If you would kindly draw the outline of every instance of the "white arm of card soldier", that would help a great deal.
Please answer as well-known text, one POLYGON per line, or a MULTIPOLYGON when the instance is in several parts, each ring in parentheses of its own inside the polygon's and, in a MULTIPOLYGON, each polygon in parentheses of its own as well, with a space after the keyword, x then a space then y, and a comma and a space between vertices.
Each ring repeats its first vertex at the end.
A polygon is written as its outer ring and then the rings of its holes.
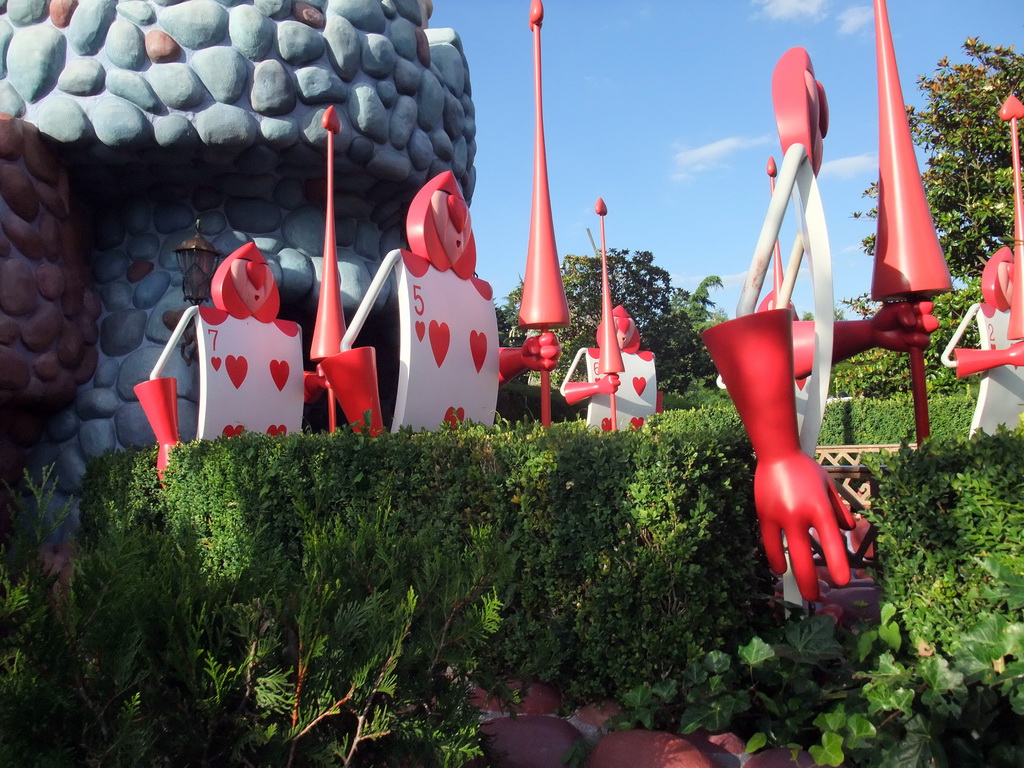
POLYGON ((164 368, 171 354, 183 336, 188 326, 198 314, 199 308, 196 306, 191 306, 186 309, 171 335, 149 376, 150 380, 160 378, 164 368))
POLYGON ((981 303, 975 303, 970 307, 945 348, 941 356, 941 362, 948 368, 957 369, 957 363, 952 357, 952 353, 960 341, 967 327, 980 309, 981 303))
POLYGON ((572 362, 562 383, 559 391, 564 397, 566 393, 566 389, 572 378, 582 358, 586 355, 587 349, 582 347, 578 351, 572 362))
POLYGON ((341 342, 341 351, 347 351, 351 349, 376 301, 390 276, 401 260, 402 256, 400 250, 396 249, 389 252, 379 267, 348 328, 341 342))

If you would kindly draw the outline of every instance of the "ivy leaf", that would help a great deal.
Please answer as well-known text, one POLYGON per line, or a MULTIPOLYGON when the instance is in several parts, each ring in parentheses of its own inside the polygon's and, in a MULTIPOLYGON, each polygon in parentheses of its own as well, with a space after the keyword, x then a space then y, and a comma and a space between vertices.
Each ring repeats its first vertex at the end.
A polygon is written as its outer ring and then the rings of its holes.
POLYGON ((739 658, 746 664, 751 667, 755 667, 766 661, 775 657, 775 652, 771 645, 760 638, 755 636, 749 643, 739 648, 738 651, 739 658))
POLYGON ((822 744, 810 747, 809 752, 811 756, 818 765, 838 767, 843 764, 843 739, 839 734, 831 732, 827 732, 822 735, 822 744))
POLYGON ((776 653, 799 663, 817 664, 823 661, 841 658, 842 649, 835 637, 835 626, 830 616, 816 615, 795 623, 789 624, 784 631, 788 644, 776 648, 776 653))
POLYGON ((757 732, 747 741, 744 750, 747 754, 752 754, 763 748, 767 743, 767 735, 763 732, 757 732))

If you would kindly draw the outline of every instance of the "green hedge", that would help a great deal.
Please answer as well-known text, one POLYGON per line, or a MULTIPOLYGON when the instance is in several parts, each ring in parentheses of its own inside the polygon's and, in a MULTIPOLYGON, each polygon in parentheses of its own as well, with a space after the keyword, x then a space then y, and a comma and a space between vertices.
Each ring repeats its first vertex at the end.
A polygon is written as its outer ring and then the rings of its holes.
POLYGON ((1024 503, 1024 432, 1001 431, 994 435, 928 441, 917 451, 904 448, 894 455, 872 458, 882 479, 879 497, 870 514, 879 529, 879 546, 883 562, 880 580, 888 600, 898 608, 900 619, 914 641, 934 646, 948 645, 966 627, 972 626, 983 613, 995 613, 1013 621, 1021 621, 1024 602, 991 594, 988 589, 994 578, 1019 587, 1024 576, 1024 503))
POLYGON ((667 414, 640 432, 598 434, 578 422, 545 429, 532 426, 464 427, 457 431, 387 434, 374 440, 347 433, 271 439, 253 435, 191 444, 177 449, 162 490, 138 474, 132 454, 111 454, 93 463, 86 477, 82 511, 84 535, 90 541, 153 519, 170 532, 197 540, 208 568, 229 576, 271 557, 301 560, 305 529, 328 518, 358 519, 383 507, 401 531, 428 528, 439 541, 465 542, 475 528, 491 530, 507 545, 506 564, 515 577, 503 578, 497 564, 492 568, 499 597, 506 606, 501 631, 488 645, 487 662, 498 674, 539 676, 581 698, 612 695, 679 670, 706 652, 744 640, 768 615, 758 595, 767 594, 767 573, 759 551, 751 495, 750 445, 728 416, 718 422, 699 411, 667 414))
MULTIPOLYGON (((821 445, 897 444, 916 441, 913 404, 910 396, 884 400, 857 398, 829 403, 826 409, 819 441, 821 445)), ((968 436, 976 400, 966 395, 949 395, 929 397, 929 413, 932 435, 939 437, 968 436)))

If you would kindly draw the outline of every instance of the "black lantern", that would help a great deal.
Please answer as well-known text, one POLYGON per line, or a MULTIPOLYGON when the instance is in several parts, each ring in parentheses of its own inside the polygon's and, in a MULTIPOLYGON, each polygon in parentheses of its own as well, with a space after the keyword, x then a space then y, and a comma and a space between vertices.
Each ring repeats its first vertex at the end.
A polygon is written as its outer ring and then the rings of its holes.
POLYGON ((198 305, 210 299, 211 291, 211 281, 222 254, 207 240, 199 232, 199 221, 196 225, 196 234, 181 244, 175 251, 183 277, 182 289, 185 299, 193 305, 198 305))

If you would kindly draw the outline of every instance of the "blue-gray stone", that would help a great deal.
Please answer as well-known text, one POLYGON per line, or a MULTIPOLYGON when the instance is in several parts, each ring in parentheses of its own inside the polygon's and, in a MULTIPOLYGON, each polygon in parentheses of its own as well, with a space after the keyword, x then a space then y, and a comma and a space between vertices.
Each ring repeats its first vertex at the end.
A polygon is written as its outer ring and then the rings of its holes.
POLYGON ((136 284, 132 302, 138 309, 151 309, 166 292, 171 282, 169 273, 161 270, 152 272, 136 284))
POLYGON ((242 246, 252 241, 248 233, 229 229, 215 237, 212 242, 218 250, 227 255, 229 255, 242 246))
POLYGON ((220 5, 212 0, 187 0, 179 4, 165 9, 158 13, 160 27, 184 48, 201 49, 218 44, 223 40, 227 32, 228 22, 228 12, 220 5))
POLYGON ((471 118, 475 117, 475 108, 467 86, 467 90, 459 99, 460 103, 463 107, 463 111, 467 118, 471 118))
POLYGON ((280 222, 280 211, 277 206, 266 200, 238 198, 232 198, 225 203, 225 211, 229 224, 236 229, 249 233, 264 233, 276 230, 280 222))
MULTIPOLYGON (((189 205, 178 202, 164 202, 156 205, 153 216, 155 229, 161 234, 166 234, 193 226, 196 219, 193 210, 189 205)), ((151 234, 151 244, 146 248, 147 254, 144 258, 154 258, 159 253, 159 238, 151 234)), ((129 254, 133 259, 137 258, 129 244, 129 254)))
MULTIPOLYGON (((318 153, 325 151, 327 143, 327 132, 324 128, 322 122, 326 108, 317 108, 307 113, 303 118, 304 122, 301 126, 302 136, 305 142, 316 149, 318 153)), ((345 118, 341 116, 343 128, 334 138, 334 145, 336 154, 340 154, 346 150, 353 139, 353 131, 348 128, 345 118)), ((316 160, 310 164, 318 169, 317 173, 322 175, 323 163, 322 155, 318 154, 310 157, 316 160)))
POLYGON ((163 111, 163 105, 150 85, 140 74, 124 70, 114 69, 106 75, 106 87, 109 92, 126 100, 146 111, 154 114, 163 111))
POLYGON ((228 197, 258 197, 267 199, 271 197, 275 181, 274 176, 268 173, 260 174, 228 173, 215 177, 214 184, 228 197))
POLYGON ((415 95, 418 91, 420 86, 422 69, 416 64, 411 61, 400 58, 396 60, 393 77, 396 88, 400 93, 408 95, 415 95))
POLYGON ((9 0, 7 4, 7 14, 13 24, 19 27, 37 23, 45 17, 48 9, 48 0, 9 0))
POLYGON ((95 59, 79 58, 69 62, 59 77, 57 83, 57 89, 75 96, 91 96, 99 93, 104 89, 105 79, 105 71, 101 63, 95 59))
POLYGON ((395 249, 403 246, 404 233, 400 227, 391 227, 382 233, 380 244, 380 253, 386 254, 395 249))
MULTIPOLYGON (((93 386, 97 388, 109 388, 115 385, 118 370, 120 364, 118 360, 111 358, 103 358, 98 364, 93 379, 93 386)), ((53 439, 60 440, 67 439, 70 435, 66 437, 57 437, 54 433, 53 439)))
MULTIPOLYGON (((140 232, 137 234, 132 234, 125 245, 125 249, 128 253, 128 258, 134 261, 151 261, 160 255, 160 239, 152 232, 140 232)), ((167 205, 162 202, 161 206, 167 205)))
MULTIPOLYGON (((351 194, 336 195, 335 204, 336 216, 352 217, 353 227, 351 235, 347 241, 336 231, 336 239, 340 245, 352 245, 355 241, 355 222, 361 219, 369 217, 373 209, 373 203, 364 196, 351 194)), ((372 159, 372 142, 370 156, 372 159)))
POLYGON ((104 308, 109 311, 114 311, 129 308, 132 304, 132 288, 125 280, 118 280, 107 284, 100 286, 100 295, 104 308))
POLYGON ((476 134, 476 125, 475 118, 467 114, 465 116, 463 128, 463 136, 469 141, 474 141, 476 134))
POLYGON ((218 207, 223 203, 224 197, 223 193, 214 187, 209 185, 198 186, 193 192, 192 197, 192 204, 195 209, 199 211, 206 211, 218 207))
POLYGON ((305 203, 305 193, 302 182, 298 179, 292 178, 284 178, 277 182, 273 192, 273 200, 282 208, 289 210, 294 209, 305 203))
POLYGON ((373 157, 367 165, 367 169, 376 176, 387 181, 398 182, 406 180, 412 171, 411 161, 406 154, 386 145, 376 147, 373 157))
POLYGON ((357 233, 354 248, 355 252, 364 257, 375 260, 380 258, 380 231, 375 225, 368 221, 364 220, 357 222, 357 233))
POLYGON ((53 443, 43 442, 35 446, 28 455, 25 471, 35 484, 41 486, 45 476, 50 475, 49 480, 54 480, 49 470, 56 464, 60 451, 59 447, 53 443))
POLYGON ((397 15, 397 11, 392 1, 393 0, 381 0, 381 6, 386 18, 390 20, 394 19, 397 15))
POLYGON ((444 129, 453 140, 462 135, 462 130, 464 123, 464 115, 461 102, 449 93, 445 95, 445 105, 443 115, 443 123, 444 129))
POLYGON ((100 333, 100 348, 104 354, 113 357, 121 356, 137 348, 143 339, 146 322, 146 312, 136 309, 123 309, 114 312, 105 317, 101 324, 100 333))
POLYGON ((418 118, 418 124, 425 132, 433 129, 442 117, 445 101, 445 91, 435 75, 428 70, 423 70, 420 88, 417 94, 418 118))
POLYGON ((288 20, 277 23, 277 48, 282 59, 294 66, 302 66, 318 59, 324 54, 324 41, 320 32, 300 22, 288 20))
POLYGON ((84 420, 107 418, 113 416, 120 404, 120 400, 113 389, 106 387, 95 387, 79 394, 75 404, 78 416, 84 420))
MULTIPOLYGON (((116 384, 117 396, 124 402, 136 401, 137 397, 134 391, 134 386, 143 381, 148 380, 155 365, 163 350, 162 346, 149 345, 134 351, 121 362, 116 384)), ((178 398, 194 400, 198 391, 197 366, 187 366, 179 353, 171 354, 159 376, 177 379, 178 398)))
POLYGON ((400 150, 404 149, 408 143, 417 122, 417 103, 411 96, 401 95, 397 100, 391 112, 389 131, 389 138, 391 145, 400 150))
MULTIPOLYGON (((339 255, 338 272, 342 291, 343 305, 350 307, 358 307, 370 284, 372 276, 364 259, 359 257, 355 254, 346 254, 345 249, 341 249, 339 255)), ((385 301, 390 291, 390 281, 388 281, 381 293, 385 301)), ((381 308, 383 305, 380 296, 374 307, 381 308)), ((322 258, 320 262, 322 267, 322 258)))
POLYGON ((291 248, 283 248, 278 255, 282 274, 280 285, 281 300, 286 304, 300 302, 310 291, 314 281, 314 274, 312 265, 308 257, 299 251, 291 248))
POLYGON ((385 35, 371 33, 364 36, 361 42, 361 57, 362 67, 365 73, 378 79, 384 78, 390 75, 394 68, 396 59, 395 47, 385 35))
POLYGON ((125 228, 116 209, 108 208, 100 212, 94 219, 94 246, 101 250, 116 248, 124 242, 125 236, 125 228))
POLYGON ((107 38, 104 49, 111 62, 116 66, 124 69, 139 70, 147 60, 143 32, 132 22, 117 18, 111 25, 107 38))
POLYGON ((84 421, 79 432, 79 440, 83 453, 88 457, 94 457, 115 449, 116 445, 114 422, 108 418, 84 421))
POLYGON ((357 129, 377 142, 382 143, 388 139, 388 118, 387 111, 373 86, 366 83, 360 83, 353 88, 353 96, 348 103, 349 116, 357 129))
POLYGON ((136 447, 144 447, 156 444, 156 438, 141 405, 137 402, 129 402, 120 407, 114 419, 115 430, 119 444, 125 448, 136 447))
POLYGON ((250 146, 255 140, 259 127, 255 117, 247 111, 231 105, 217 103, 197 114, 195 124, 200 136, 205 144, 212 146, 240 148, 250 146))
POLYGON ((234 7, 230 12, 228 31, 232 46, 242 54, 251 60, 256 61, 264 59, 270 50, 274 39, 274 25, 268 17, 254 6, 245 4, 234 7))
MULTIPOLYGON (((45 435, 49 440, 59 443, 71 438, 78 432, 79 421, 74 404, 59 410, 47 423, 45 435)), ((97 375, 101 371, 97 367, 97 375)))
POLYGON ((150 84, 161 101, 170 108, 182 110, 188 110, 199 105, 202 101, 207 92, 197 76, 186 63, 182 63, 153 64, 147 73, 150 84))
MULTIPOLYGON (((261 236, 257 235, 252 238, 253 242, 268 261, 268 263, 277 264, 277 253, 284 247, 284 243, 280 238, 272 236, 261 236)), ((275 273, 275 280, 279 279, 280 275, 275 273)))
POLYGON ((282 224, 281 233, 288 247, 294 248, 307 254, 314 254, 322 252, 324 231, 324 212, 322 207, 306 205, 287 213, 282 224))
POLYGON ((408 153, 415 169, 419 171, 427 170, 434 156, 433 146, 430 139, 425 132, 418 128, 413 130, 408 142, 408 153))
POLYGON ((317 104, 321 103, 338 104, 346 102, 349 94, 348 87, 335 73, 324 67, 318 66, 310 66, 297 70, 295 74, 298 87, 299 99, 306 104, 317 104))
POLYGON ((453 144, 452 171, 455 176, 459 177, 466 172, 468 165, 468 152, 466 139, 460 136, 453 144))
POLYGON ((348 19, 335 15, 329 15, 327 20, 323 34, 327 47, 328 58, 338 75, 346 82, 352 81, 359 72, 361 55, 360 33, 348 19))
POLYGON ((248 79, 249 69, 246 59, 232 48, 225 46, 216 46, 195 52, 190 62, 191 67, 215 99, 226 104, 232 104, 238 100, 244 92, 248 79))
POLYGON ((416 25, 406 19, 399 18, 391 23, 388 32, 395 51, 399 56, 409 61, 417 61, 417 44, 416 25))
MULTIPOLYGON (((187 305, 180 289, 180 274, 176 262, 172 267, 166 268, 175 270, 167 273, 172 275, 172 284, 176 284, 174 289, 166 291, 164 295, 149 312, 145 333, 146 339, 162 346, 169 340, 172 331, 164 325, 162 318, 165 312, 184 309, 187 305)), ((175 241, 175 245, 181 242, 185 237, 184 233, 175 241)), ((172 253, 171 261, 177 261, 172 253)), ((148 377, 149 372, 147 368, 144 375, 148 377)), ((139 382, 137 380, 131 384, 139 382)))
POLYGON ((86 458, 79 445, 73 441, 62 446, 54 466, 54 470, 59 488, 72 493, 77 493, 81 491, 81 479, 85 472, 86 466, 86 458))
POLYGON ((462 53, 453 46, 447 44, 431 45, 431 62, 436 65, 442 78, 456 98, 460 97, 465 90, 466 71, 462 53))
POLYGON ((280 19, 288 17, 291 13, 292 5, 292 0, 255 0, 255 7, 266 16, 275 19, 280 19))
MULTIPOLYGON (((102 97, 96 104, 92 113, 92 122, 97 138, 107 146, 123 148, 133 148, 149 144, 152 136, 152 127, 140 109, 120 98, 112 97, 102 97)), ((108 88, 110 81, 112 73, 108 73, 108 88)), ((133 74, 121 71, 121 74, 133 74)))
POLYGON ((251 106, 257 112, 264 115, 280 115, 289 113, 294 108, 296 101, 295 89, 289 72, 280 61, 271 59, 257 63, 254 70, 250 99, 251 106))
POLYGON ((243 174, 268 174, 274 172, 278 167, 280 160, 278 153, 263 145, 256 145, 246 150, 237 157, 236 166, 243 174))
POLYGON ((39 99, 51 91, 55 85, 65 63, 66 49, 65 38, 57 29, 41 25, 16 30, 10 43, 7 54, 8 79, 23 99, 30 103, 39 99))
POLYGON ((348 155, 351 160, 358 165, 365 165, 372 157, 375 145, 374 141, 364 136, 354 136, 348 149, 348 155))
POLYGON ((293 118, 283 118, 261 117, 259 121, 259 130, 261 135, 271 147, 282 149, 292 146, 298 142, 301 134, 300 126, 293 118))
POLYGON ((386 20, 379 0, 329 0, 328 11, 343 17, 350 21, 356 27, 367 32, 384 33, 386 26, 386 20))
POLYGON ((432 50, 435 45, 451 45, 461 52, 463 49, 462 41, 457 32, 453 28, 440 27, 435 28, 425 28, 423 31, 432 50))
POLYGON ((154 137, 158 146, 165 147, 185 148, 195 146, 200 143, 198 133, 190 121, 182 115, 173 114, 156 119, 154 126, 154 137))
POLYGON ((128 256, 122 250, 107 250, 94 254, 91 261, 93 276, 98 283, 103 284, 124 276, 129 264, 128 256))
POLYGON ((425 20, 423 19, 420 4, 417 0, 393 0, 394 3, 399 13, 413 24, 417 26, 423 26, 425 20))
POLYGON ((306 2, 321 11, 325 11, 327 4, 327 0, 306 0, 306 2))
POLYGON ((182 442, 191 442, 197 439, 198 423, 198 407, 196 403, 191 400, 179 399, 178 409, 179 413, 179 431, 182 442))
POLYGON ((95 55, 103 47, 108 30, 116 15, 116 0, 81 0, 76 8, 66 31, 67 38, 72 50, 81 55, 95 55))
POLYGON ((335 231, 337 245, 344 247, 350 247, 355 244, 356 234, 356 220, 352 218, 343 218, 337 217, 335 231))
POLYGON ((25 112, 25 103, 18 92, 11 83, 3 80, 0 84, 0 111, 15 117, 21 117, 25 112))
POLYGON ((13 35, 13 30, 10 24, 5 19, 0 19, 0 78, 6 77, 7 73, 6 59, 9 45, 13 35))
POLYGON ((156 19, 155 13, 148 3, 143 0, 128 0, 117 4, 117 13, 124 18, 141 26, 147 26, 153 23, 156 19))
POLYGON ((378 96, 385 107, 390 109, 396 101, 399 94, 394 84, 389 80, 382 80, 377 83, 376 89, 378 96))
POLYGON ((227 225, 227 221, 226 217, 222 212, 213 210, 203 212, 199 215, 198 219, 201 232, 210 235, 216 235, 223 231, 227 225))

